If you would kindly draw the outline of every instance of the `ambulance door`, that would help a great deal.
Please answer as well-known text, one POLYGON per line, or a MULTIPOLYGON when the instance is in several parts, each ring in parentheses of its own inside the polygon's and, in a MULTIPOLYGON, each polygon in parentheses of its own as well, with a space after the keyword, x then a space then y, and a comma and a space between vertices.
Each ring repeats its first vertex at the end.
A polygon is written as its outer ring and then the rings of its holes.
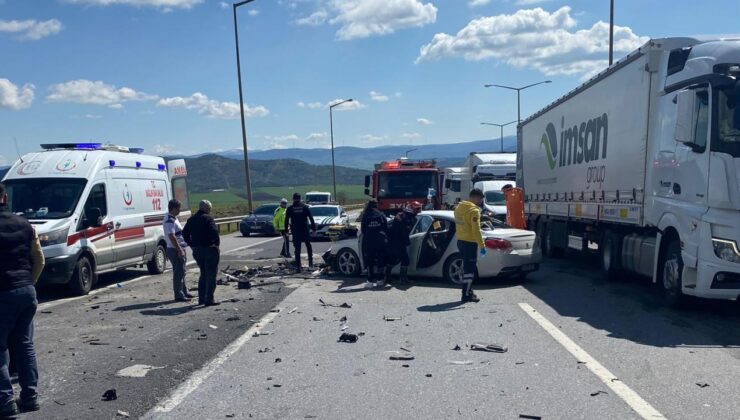
POLYGON ((145 255, 145 242, 144 213, 151 204, 146 202, 144 198, 143 184, 134 170, 120 169, 111 174, 110 184, 114 229, 114 240, 113 244, 115 267, 123 267, 142 263, 145 255))
POLYGON ((114 261, 113 248, 113 244, 114 224, 109 213, 109 198, 105 180, 94 182, 84 205, 82 215, 78 223, 78 232, 80 240, 80 246, 91 250, 95 257, 96 267, 96 271, 106 270, 111 268, 114 261))

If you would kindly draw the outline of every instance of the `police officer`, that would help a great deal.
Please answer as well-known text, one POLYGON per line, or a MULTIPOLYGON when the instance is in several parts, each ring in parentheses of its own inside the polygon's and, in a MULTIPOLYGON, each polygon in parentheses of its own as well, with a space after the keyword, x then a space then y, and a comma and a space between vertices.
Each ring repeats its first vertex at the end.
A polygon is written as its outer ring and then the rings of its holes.
POLYGON ((0 412, 0 418, 14 417, 19 411, 27 412, 39 410, 37 392, 38 374, 33 337, 33 320, 37 307, 36 291, 34 285, 43 270, 44 260, 39 240, 34 230, 27 220, 11 212, 8 207, 8 196, 4 185, 0 183, 0 412), (13 398, 13 391, 8 370, 8 348, 13 350, 17 363, 18 374, 21 390, 18 404, 13 398))
POLYGON ((473 189, 469 195, 469 201, 461 201, 454 212, 458 242, 457 243, 458 249, 462 255, 463 265, 462 302, 478 302, 481 300, 473 293, 472 285, 477 269, 477 260, 479 249, 481 256, 486 255, 486 249, 481 230, 481 216, 480 207, 484 197, 483 192, 479 189, 473 189))
POLYGON ((309 267, 313 268, 313 253, 309 229, 314 232, 316 231, 316 225, 313 217, 311 214, 309 206, 301 201, 301 196, 298 192, 293 194, 293 203, 286 211, 286 225, 290 234, 292 232, 297 271, 301 272, 301 250, 302 244, 305 244, 308 256, 309 267))
POLYGON ((288 232, 287 233, 286 222, 287 200, 283 198, 274 213, 273 222, 273 226, 276 231, 282 236, 283 240, 283 244, 280 256, 287 258, 291 258, 290 252, 288 232))
POLYGON ((367 280, 366 287, 381 287, 386 283, 383 281, 374 282, 376 274, 385 264, 385 256, 387 244, 388 223, 385 215, 378 210, 378 202, 375 200, 370 200, 366 205, 361 223, 362 241, 362 247, 365 258, 365 264, 367 268, 367 280))
POLYGON ((193 250, 193 256, 200 270, 200 274, 198 286, 198 301, 200 305, 209 306, 219 306, 214 297, 216 286, 220 256, 220 236, 214 219, 210 214, 212 210, 212 203, 207 200, 202 200, 199 204, 199 211, 189 219, 183 231, 183 236, 186 242, 193 250))
POLYGON ((411 208, 406 208, 401 212, 397 213, 392 222, 388 237, 388 259, 385 274, 385 281, 389 282, 391 277, 391 273, 394 266, 400 263, 400 280, 403 282, 408 282, 408 268, 410 261, 407 250, 408 245, 410 245, 410 241, 409 236, 416 220, 414 212, 411 208))

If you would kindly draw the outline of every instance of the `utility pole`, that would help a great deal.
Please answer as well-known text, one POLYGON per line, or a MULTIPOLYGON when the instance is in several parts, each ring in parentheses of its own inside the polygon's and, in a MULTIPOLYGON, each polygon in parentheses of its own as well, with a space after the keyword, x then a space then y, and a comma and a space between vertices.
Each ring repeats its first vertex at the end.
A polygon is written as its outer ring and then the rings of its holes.
POLYGON ((485 125, 496 126, 500 128, 500 152, 502 153, 504 152, 503 141, 503 129, 504 127, 517 122, 518 121, 513 121, 503 124, 490 123, 484 122, 480 123, 481 125, 485 125))
POLYGON ((252 2, 254 0, 246 0, 233 4, 233 14, 236 49, 237 70, 240 106, 241 126, 243 145, 244 162, 245 168, 246 185, 248 205, 248 209, 250 213, 253 211, 253 206, 251 182, 249 162, 247 141, 245 123, 244 104, 243 99, 242 82, 240 64, 239 41, 238 31, 237 12, 238 7, 252 2))
POLYGON ((547 80, 521 87, 515 87, 503 85, 491 84, 487 84, 483 86, 487 88, 491 87, 495 87, 518 91, 517 92, 517 110, 518 122, 521 122, 520 101, 520 95, 521 91, 538 85, 543 84, 551 83, 551 80, 547 80))
POLYGON ((353 102, 353 99, 346 99, 329 106, 330 116, 330 128, 331 146, 332 168, 332 173, 333 189, 334 197, 336 200, 337 194, 336 180, 335 161, 334 141, 333 132, 333 116, 332 112, 333 108, 348 102, 353 102))

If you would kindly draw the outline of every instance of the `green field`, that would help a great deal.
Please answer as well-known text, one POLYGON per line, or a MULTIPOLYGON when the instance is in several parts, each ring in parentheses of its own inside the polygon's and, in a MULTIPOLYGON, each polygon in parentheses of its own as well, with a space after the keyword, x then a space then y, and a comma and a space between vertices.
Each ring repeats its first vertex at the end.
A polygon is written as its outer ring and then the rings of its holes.
MULTIPOLYGON (((205 199, 211 201, 214 207, 214 217, 223 217, 246 214, 248 209, 245 192, 228 190, 213 192, 190 192, 190 204, 193 211, 197 210, 198 201, 205 199)), ((311 185, 295 187, 262 187, 253 189, 254 206, 270 202, 277 202, 281 198, 285 198, 290 201, 293 193, 297 191, 303 195, 309 191, 320 191, 331 192, 333 189, 331 185, 311 185)), ((340 201, 344 204, 354 204, 362 202, 368 198, 364 194, 364 187, 360 185, 337 185, 337 194, 340 201)))

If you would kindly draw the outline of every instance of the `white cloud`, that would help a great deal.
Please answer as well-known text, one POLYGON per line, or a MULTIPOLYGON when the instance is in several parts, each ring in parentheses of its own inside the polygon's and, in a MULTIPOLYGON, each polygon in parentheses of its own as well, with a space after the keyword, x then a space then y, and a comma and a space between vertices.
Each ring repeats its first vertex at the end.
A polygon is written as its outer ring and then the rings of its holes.
POLYGON ((516 4, 521 6, 526 5, 531 5, 548 2, 553 0, 517 0, 516 3, 516 4))
POLYGON ((0 20, 0 32, 11 33, 16 34, 19 40, 39 40, 45 37, 58 34, 62 30, 62 25, 60 21, 56 19, 45 20, 47 21, 27 20, 0 20))
POLYGON ((115 104, 108 105, 109 108, 114 109, 122 109, 123 107, 123 105, 119 103, 115 104))
POLYGON ((113 85, 107 84, 101 81, 93 81, 81 79, 49 86, 50 94, 45 98, 49 102, 61 102, 85 104, 98 105, 107 105, 112 108, 121 109, 122 103, 132 101, 143 101, 156 100, 158 96, 140 92, 128 87, 117 88, 113 85))
POLYGON ((99 6, 122 5, 127 5, 141 7, 152 7, 160 9, 164 11, 170 11, 174 9, 189 9, 203 2, 203 0, 64 0, 68 3, 99 6))
POLYGON ((382 142, 383 141, 388 139, 388 137, 386 136, 378 136, 370 134, 366 134, 358 137, 361 142, 367 144, 377 144, 382 142))
POLYGON ((153 148, 156 155, 161 156, 171 154, 175 152, 175 146, 172 144, 155 144, 153 148))
POLYGON ((468 2, 468 5, 471 7, 475 7, 484 6, 489 4, 491 0, 472 0, 468 2))
POLYGON ((259 15, 260 13, 261 12, 257 9, 249 9, 248 14, 248 15, 253 17, 259 15))
POLYGON ((327 21, 328 17, 328 12, 324 9, 320 9, 313 13, 308 16, 295 20, 296 25, 309 26, 319 26, 323 24, 327 21))
POLYGON ((389 97, 379 92, 373 91, 371 91, 370 94, 372 100, 379 102, 387 102, 389 99, 389 97))
POLYGON ((400 98, 402 96, 402 92, 395 92, 394 96, 397 98, 400 98))
MULTIPOLYGON (((356 99, 351 102, 346 102, 334 108, 334 110, 340 111, 344 111, 362 109, 366 108, 366 106, 356 99)), ((327 108, 335 104, 339 103, 343 101, 343 99, 336 99, 331 101, 324 106, 327 108)))
POLYGON ((320 102, 311 102, 309 103, 299 102, 298 101, 297 106, 301 108, 316 109, 324 108, 324 104, 320 102))
POLYGON ((26 84, 20 87, 14 84, 9 80, 4 78, 0 78, 0 109, 5 108, 16 110, 26 109, 30 107, 34 99, 34 94, 35 86, 32 84, 26 84))
POLYGON ((319 142, 321 143, 329 141, 329 134, 326 132, 315 132, 317 133, 312 133, 308 135, 305 139, 307 141, 315 142, 319 142))
MULTIPOLYGON (((496 59, 516 68, 534 68, 546 75, 576 75, 589 76, 607 66, 609 24, 602 21, 597 22, 587 29, 576 30, 577 21, 570 14, 571 8, 566 6, 554 12, 550 13, 540 8, 520 10, 511 15, 500 15, 478 18, 471 21, 455 35, 440 33, 436 34, 430 43, 422 47, 416 63, 454 57, 461 57, 468 61, 481 61, 491 59, 496 59)), ((647 42, 648 38, 638 36, 628 27, 615 26, 614 39, 614 49, 617 54, 630 52, 647 42)))
POLYGON ((435 122, 429 119, 425 118, 418 118, 417 121, 418 124, 426 126, 435 124, 435 122))
POLYGON ((424 26, 436 22, 437 8, 431 3, 424 4, 421 0, 387 0, 382 2, 375 0, 331 0, 330 4, 336 12, 336 16, 329 23, 341 25, 336 36, 341 40, 347 40, 392 34, 401 29, 424 26))
POLYGON ((84 118, 89 119, 101 119, 102 117, 102 116, 94 114, 86 114, 85 113, 84 118))
POLYGON ((403 133, 401 136, 402 138, 410 140, 417 139, 421 137, 420 133, 412 132, 410 133, 403 133))
POLYGON ((231 7, 231 4, 227 3, 228 2, 221 1, 219 4, 222 9, 227 9, 231 7))
POLYGON ((294 134, 289 134, 291 135, 275 136, 264 136, 265 139, 283 143, 284 142, 296 141, 300 139, 299 138, 298 136, 294 134))
MULTIPOLYGON (((177 107, 192 110, 197 110, 200 114, 209 118, 228 119, 236 119, 240 118, 240 108, 238 103, 232 102, 221 102, 210 99, 203 93, 197 92, 188 97, 173 97, 160 99, 156 106, 165 107, 177 107)), ((268 116, 269 110, 265 107, 260 105, 252 107, 245 105, 244 113, 247 118, 268 116)))

